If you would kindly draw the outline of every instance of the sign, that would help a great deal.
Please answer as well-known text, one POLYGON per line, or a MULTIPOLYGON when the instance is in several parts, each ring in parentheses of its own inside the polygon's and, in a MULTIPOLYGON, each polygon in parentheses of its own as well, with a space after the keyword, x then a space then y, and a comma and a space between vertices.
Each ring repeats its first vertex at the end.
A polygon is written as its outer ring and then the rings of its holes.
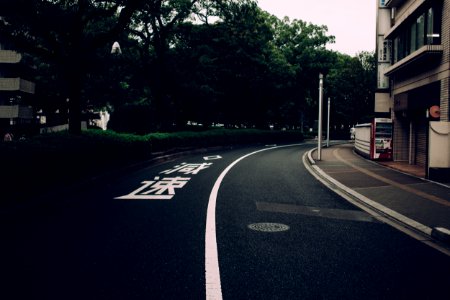
POLYGON ((430 116, 433 118, 440 118, 440 107, 436 105, 432 106, 431 106, 429 110, 430 116))
POLYGON ((388 62, 380 62, 378 63, 377 74, 377 88, 380 89, 388 89, 389 87, 389 78, 385 75, 384 74, 389 66, 390 66, 390 63, 388 62))

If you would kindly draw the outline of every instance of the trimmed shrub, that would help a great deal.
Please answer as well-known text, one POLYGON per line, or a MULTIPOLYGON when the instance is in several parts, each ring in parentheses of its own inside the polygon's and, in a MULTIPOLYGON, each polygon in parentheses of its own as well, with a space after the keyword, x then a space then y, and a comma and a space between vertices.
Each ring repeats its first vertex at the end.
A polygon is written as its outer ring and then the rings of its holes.
POLYGON ((44 134, 25 140, 20 140, 9 142, 0 142, 0 152, 4 160, 2 167, 3 186, 17 186, 18 182, 25 183, 28 189, 8 189, 2 197, 3 201, 15 201, 32 196, 36 193, 43 193, 57 186, 88 178, 99 174, 154 157, 162 152, 175 152, 190 149, 221 146, 232 146, 258 144, 289 143, 301 142, 303 138, 301 133, 294 131, 267 131, 252 129, 214 129, 202 131, 189 131, 169 133, 155 133, 144 135, 125 134, 112 131, 104 131, 97 129, 90 129, 77 136, 73 136, 66 132, 44 134))

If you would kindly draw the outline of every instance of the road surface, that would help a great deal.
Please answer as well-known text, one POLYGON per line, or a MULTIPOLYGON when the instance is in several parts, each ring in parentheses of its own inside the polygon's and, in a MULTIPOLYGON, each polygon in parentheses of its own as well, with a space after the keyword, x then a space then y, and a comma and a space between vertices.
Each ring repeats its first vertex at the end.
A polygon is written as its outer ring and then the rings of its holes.
POLYGON ((266 299, 449 299, 450 257, 443 254, 376 220, 347 202, 312 177, 302 164, 302 155, 314 145, 305 143, 299 145, 267 146, 232 149, 189 155, 176 159, 131 170, 59 193, 48 195, 44 204, 2 213, 0 225, 1 242, 0 271, 1 277, 0 299, 266 299))

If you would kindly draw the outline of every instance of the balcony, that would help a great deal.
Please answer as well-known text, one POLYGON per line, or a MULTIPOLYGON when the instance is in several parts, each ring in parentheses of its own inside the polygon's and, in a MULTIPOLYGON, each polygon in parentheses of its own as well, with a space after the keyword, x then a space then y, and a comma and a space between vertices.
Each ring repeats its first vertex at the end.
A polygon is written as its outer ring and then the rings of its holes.
MULTIPOLYGON (((395 18, 395 24, 391 27, 389 31, 385 33, 384 38, 387 39, 392 39, 392 38, 397 31, 409 20, 414 17, 415 17, 415 13, 423 7, 427 2, 427 0, 415 0, 402 14, 402 15, 395 18)), ((391 7, 396 7, 400 4, 404 2, 403 0, 391 0, 386 3, 386 6, 391 7)))
POLYGON ((14 51, 8 50, 0 50, 0 63, 9 63, 13 64, 18 63, 21 61, 22 57, 22 55, 14 51))
POLYGON ((386 0, 385 5, 387 7, 397 7, 403 2, 405 1, 403 0, 386 0))
POLYGON ((21 91, 26 93, 33 94, 35 93, 35 84, 32 82, 19 78, 0 78, 0 91, 21 91))
POLYGON ((32 119, 33 117, 33 111, 32 107, 16 105, 2 105, 4 106, 0 106, 0 119, 5 118, 10 119, 15 118, 28 119, 32 119))
POLYGON ((418 63, 430 58, 441 56, 443 52, 443 45, 425 45, 417 50, 386 69, 384 75, 389 76, 410 66, 418 63))

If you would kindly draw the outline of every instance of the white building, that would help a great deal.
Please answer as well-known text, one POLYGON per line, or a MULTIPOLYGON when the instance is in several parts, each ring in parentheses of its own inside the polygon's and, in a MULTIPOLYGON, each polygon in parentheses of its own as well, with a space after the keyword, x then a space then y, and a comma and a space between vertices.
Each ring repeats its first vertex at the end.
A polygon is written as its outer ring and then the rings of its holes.
POLYGON ((11 49, 5 41, 0 40, 0 133, 4 134, 5 132, 10 131, 19 133, 24 130, 32 126, 33 122, 33 109, 31 105, 35 89, 35 84, 23 78, 23 75, 30 72, 26 72, 27 68, 22 62, 22 55, 11 49))

